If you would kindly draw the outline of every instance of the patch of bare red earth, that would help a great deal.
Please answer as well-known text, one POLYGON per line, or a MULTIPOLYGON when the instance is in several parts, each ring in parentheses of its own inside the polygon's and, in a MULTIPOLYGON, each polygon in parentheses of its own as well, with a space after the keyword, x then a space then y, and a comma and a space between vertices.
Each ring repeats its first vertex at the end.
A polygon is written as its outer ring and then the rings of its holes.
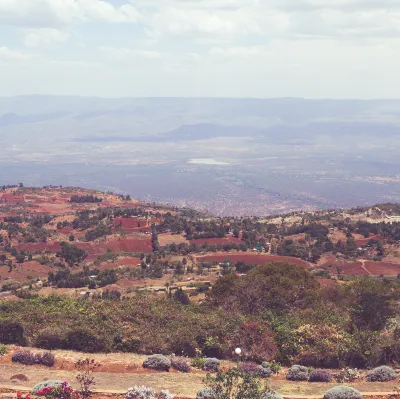
POLYGON ((7 278, 21 282, 26 282, 29 280, 28 277, 37 278, 48 278, 48 272, 52 271, 51 267, 47 265, 42 265, 38 262, 34 261, 27 261, 21 264, 16 263, 16 268, 13 268, 10 273, 8 267, 0 267, 0 276, 2 280, 7 278))
POLYGON ((332 274, 355 275, 369 275, 368 271, 364 268, 362 262, 348 262, 341 260, 336 259, 334 256, 328 256, 324 258, 323 262, 318 265, 319 268, 325 269, 332 274), (339 268, 340 272, 338 272, 337 267, 339 268))
POLYGON ((382 261, 378 262, 371 261, 367 261, 364 265, 367 270, 373 275, 377 275, 396 276, 400 273, 400 264, 396 264, 382 261))
POLYGON ((386 239, 384 237, 377 235, 371 235, 370 237, 366 238, 361 238, 355 239, 355 242, 358 247, 362 247, 366 245, 370 239, 374 239, 380 241, 380 240, 383 241, 386 239))
MULTIPOLYGON (((152 253, 152 245, 150 237, 142 239, 138 238, 127 238, 118 240, 117 239, 102 243, 76 242, 72 242, 73 245, 88 252, 88 256, 87 260, 93 260, 99 255, 103 254, 109 249, 115 252, 127 252, 152 253)), ((37 253, 47 251, 47 252, 54 253, 60 252, 61 246, 59 242, 50 242, 46 243, 26 243, 20 244, 16 247, 19 252, 22 248, 26 251, 37 253)))
POLYGON ((297 266, 308 267, 311 265, 309 263, 298 258, 274 255, 251 254, 247 253, 236 253, 234 254, 228 253, 224 254, 217 254, 201 256, 196 257, 197 261, 215 261, 219 262, 228 261, 234 263, 240 262, 244 262, 248 264, 252 264, 261 265, 270 262, 284 262, 299 265, 297 266))

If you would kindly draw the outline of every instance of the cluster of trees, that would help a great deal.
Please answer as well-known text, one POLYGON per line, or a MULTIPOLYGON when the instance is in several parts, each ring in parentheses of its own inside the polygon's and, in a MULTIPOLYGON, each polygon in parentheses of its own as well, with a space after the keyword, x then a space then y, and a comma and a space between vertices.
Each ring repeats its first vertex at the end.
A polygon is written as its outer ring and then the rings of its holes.
POLYGON ((95 228, 90 230, 86 231, 85 235, 85 239, 88 241, 92 241, 96 239, 110 234, 111 232, 111 228, 102 222, 100 222, 95 228))
POLYGON ((88 254, 87 251, 81 249, 73 245, 66 242, 61 242, 61 251, 57 255, 66 261, 70 267, 75 266, 73 265, 77 264, 82 261, 86 258, 88 254))
POLYGON ((83 271, 78 273, 71 273, 69 269, 61 270, 54 273, 49 271, 48 278, 48 284, 60 288, 77 288, 88 287, 90 290, 98 287, 103 287, 117 282, 118 276, 115 270, 108 270, 100 271, 97 269, 90 269, 85 267, 83 271))
POLYGON ((353 230, 359 234, 362 234, 366 239, 372 234, 381 236, 386 237, 392 241, 396 242, 400 241, 400 223, 396 222, 386 223, 387 222, 375 223, 364 222, 358 221, 355 226, 349 227, 355 229, 353 230))
POLYGON ((90 195, 72 195, 69 201, 71 203, 99 203, 103 201, 102 198, 90 194, 90 195))

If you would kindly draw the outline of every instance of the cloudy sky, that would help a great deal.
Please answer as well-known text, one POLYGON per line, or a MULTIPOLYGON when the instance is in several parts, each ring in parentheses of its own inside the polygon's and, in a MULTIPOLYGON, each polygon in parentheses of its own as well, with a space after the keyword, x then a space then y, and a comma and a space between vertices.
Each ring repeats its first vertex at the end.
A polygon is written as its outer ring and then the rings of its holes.
POLYGON ((251 97, 363 98, 400 98, 400 0, 87 0, 0 0, 0 96, 40 93, 45 94, 69 94, 107 96, 204 96, 251 97))

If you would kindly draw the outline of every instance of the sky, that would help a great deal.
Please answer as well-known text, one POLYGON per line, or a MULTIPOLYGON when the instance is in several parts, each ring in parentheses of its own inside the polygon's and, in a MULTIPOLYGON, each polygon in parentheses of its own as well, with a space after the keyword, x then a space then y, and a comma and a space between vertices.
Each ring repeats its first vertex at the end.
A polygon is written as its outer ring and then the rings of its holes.
POLYGON ((0 0, 0 96, 35 94, 47 94, 116 97, 262 97, 349 98, 400 98, 400 0, 86 0, 0 0))

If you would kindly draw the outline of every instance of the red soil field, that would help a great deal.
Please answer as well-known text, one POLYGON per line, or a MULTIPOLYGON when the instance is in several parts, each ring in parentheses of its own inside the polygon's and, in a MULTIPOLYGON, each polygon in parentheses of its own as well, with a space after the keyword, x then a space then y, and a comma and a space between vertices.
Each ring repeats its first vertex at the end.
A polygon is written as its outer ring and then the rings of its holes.
POLYGON ((41 252, 48 251, 52 253, 56 253, 61 251, 61 247, 59 242, 48 242, 46 243, 26 243, 20 244, 16 246, 16 247, 19 252, 22 248, 26 251, 34 253, 35 252, 41 252))
POLYGON ((188 243, 188 242, 185 237, 179 234, 163 233, 158 235, 158 240, 161 247, 164 247, 168 244, 176 243, 174 244, 188 243))
POLYGON ((362 267, 362 263, 360 262, 351 262, 347 263, 343 263, 339 264, 338 265, 341 270, 341 274, 346 275, 368 275, 369 273, 362 267))
POLYGON ((229 243, 235 243, 239 244, 243 242, 240 238, 231 237, 227 237, 225 238, 206 238, 191 240, 190 243, 194 243, 199 246, 200 246, 206 243, 209 245, 223 245, 229 243))
POLYGON ((396 264, 387 262, 377 262, 369 261, 365 263, 365 265, 366 269, 373 275, 384 275, 397 276, 400 272, 400 264, 396 264))
POLYGON ((328 267, 332 265, 340 268, 340 274, 347 275, 369 275, 368 271, 363 268, 362 262, 344 262, 346 261, 336 259, 334 256, 326 256, 323 261, 316 266, 319 268, 324 268, 332 274, 338 274, 336 267, 328 267))
POLYGON ((242 261, 248 264, 255 264, 259 265, 264 264, 271 261, 284 262, 295 264, 299 266, 308 267, 311 265, 309 263, 297 258, 281 256, 266 255, 246 253, 242 253, 234 254, 228 253, 226 254, 220 254, 201 256, 196 257, 197 261, 215 261, 222 262, 225 260, 235 263, 242 261))
POLYGON ((24 196, 22 195, 4 194, 0 197, 0 202, 3 202, 7 204, 16 204, 25 202, 24 196))
POLYGON ((137 267, 137 265, 141 263, 141 260, 139 258, 133 257, 131 258, 122 258, 118 259, 118 265, 124 266, 127 267, 137 267))
POLYGON ((87 249, 89 253, 102 254, 106 252, 108 248, 109 248, 115 252, 135 252, 152 253, 152 244, 150 238, 140 239, 134 238, 118 239, 111 240, 105 243, 95 244, 90 244, 92 248, 87 249))
POLYGON ((21 282, 28 282, 28 276, 35 278, 48 278, 48 272, 53 270, 50 266, 46 265, 42 265, 35 261, 27 261, 21 264, 17 263, 15 268, 10 272, 8 272, 8 267, 0 267, 0 273, 1 281, 3 281, 7 278, 21 282))
POLYGON ((119 227, 128 228, 147 227, 147 221, 142 219, 132 218, 115 218, 113 222, 114 226, 119 227))

